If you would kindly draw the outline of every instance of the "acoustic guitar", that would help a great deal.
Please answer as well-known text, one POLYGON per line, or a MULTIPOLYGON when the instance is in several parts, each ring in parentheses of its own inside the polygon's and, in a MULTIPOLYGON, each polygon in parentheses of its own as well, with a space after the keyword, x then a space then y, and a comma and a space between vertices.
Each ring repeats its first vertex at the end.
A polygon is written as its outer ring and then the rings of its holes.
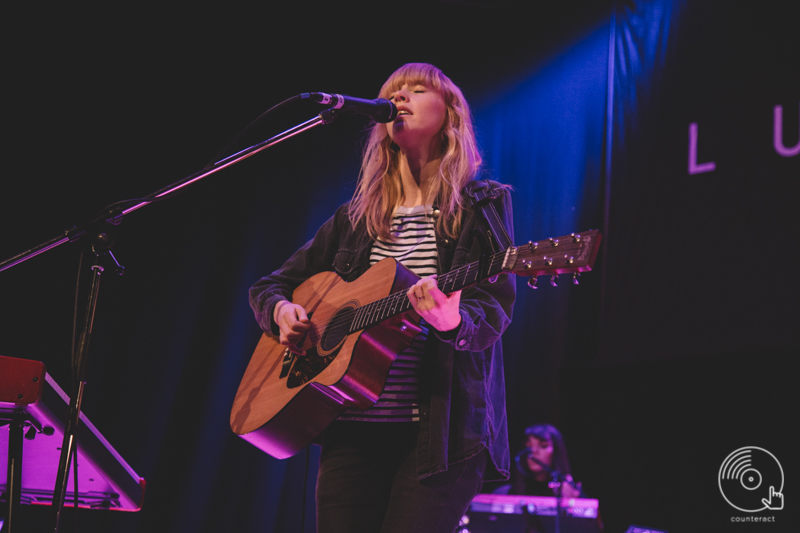
MULTIPOLYGON (((419 318, 406 295, 407 290, 420 278, 393 259, 387 258, 377 263, 355 281, 347 283, 334 272, 324 272, 311 277, 294 290, 292 301, 305 308, 311 325, 299 346, 307 355, 298 356, 279 343, 278 337, 268 332, 263 334, 251 358, 234 400, 230 420, 232 431, 276 459, 288 458, 307 446, 346 408, 366 409, 377 401, 397 353, 406 348, 420 331, 419 318)), ((505 273, 530 277, 528 284, 535 289, 537 276, 574 273, 576 283, 578 273, 591 270, 598 252, 601 236, 597 229, 587 232, 511 247, 437 277, 439 289, 448 294, 505 273)))

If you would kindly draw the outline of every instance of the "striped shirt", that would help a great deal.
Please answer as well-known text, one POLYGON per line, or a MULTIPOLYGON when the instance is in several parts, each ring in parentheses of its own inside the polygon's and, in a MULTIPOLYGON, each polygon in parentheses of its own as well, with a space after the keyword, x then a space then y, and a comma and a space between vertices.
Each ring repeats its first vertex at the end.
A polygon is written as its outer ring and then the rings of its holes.
MULTIPOLYGON (((409 347, 402 351, 391 365, 385 386, 377 402, 367 410, 347 409, 339 416, 339 420, 398 422, 419 421, 418 388, 422 353, 429 331, 428 326, 423 320, 421 324, 422 330, 409 347)), ((391 230, 392 238, 390 242, 375 240, 370 255, 371 266, 386 257, 392 257, 421 277, 437 274, 438 261, 434 226, 433 207, 422 205, 411 208, 398 207, 392 221, 391 230)))

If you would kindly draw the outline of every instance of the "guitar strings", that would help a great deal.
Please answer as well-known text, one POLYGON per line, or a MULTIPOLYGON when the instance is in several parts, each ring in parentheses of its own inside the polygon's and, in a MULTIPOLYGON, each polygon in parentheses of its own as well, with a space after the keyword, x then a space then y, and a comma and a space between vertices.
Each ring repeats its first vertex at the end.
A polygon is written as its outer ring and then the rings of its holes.
MULTIPOLYGON (((357 331, 371 326, 373 322, 378 322, 412 308, 407 297, 407 289, 402 289, 382 299, 374 301, 354 309, 352 313, 342 313, 335 316, 336 322, 334 319, 322 320, 314 324, 324 326, 330 322, 329 328, 352 324, 352 315, 359 314, 358 318, 360 323, 364 323, 364 327, 359 327, 351 332, 357 331), (390 315, 384 317, 384 312, 390 310, 390 315)), ((477 261, 464 266, 439 276, 437 285, 444 293, 448 284, 452 283, 452 288, 463 271, 465 283, 471 267, 477 266, 477 261)), ((490 257, 490 270, 494 261, 502 252, 490 257)), ((478 270, 476 270, 474 281, 477 282, 478 270)))
MULTIPOLYGON (((412 307, 407 297, 407 289, 402 289, 380 300, 375 301, 355 309, 350 313, 338 315, 336 322, 331 321, 330 326, 338 328, 347 325, 353 325, 353 318, 357 319, 359 327, 353 329, 350 333, 366 328, 385 319, 408 310, 412 307), (390 315, 384 316, 386 310, 390 311, 390 315)), ((443 292, 447 292, 447 285, 452 284, 453 289, 459 277, 463 272, 465 285, 471 269, 476 266, 475 277, 473 281, 477 282, 479 274, 479 262, 474 262, 444 274, 439 277, 437 285, 443 292)), ((489 271, 493 268, 495 259, 504 255, 505 251, 490 256, 489 271)), ((320 321, 318 325, 323 326, 329 321, 320 321)))
MULTIPOLYGON (((403 289, 383 298, 343 313, 337 313, 334 317, 316 322, 312 320, 315 329, 327 332, 332 329, 337 330, 341 328, 346 328, 348 334, 367 328, 376 323, 411 309, 410 301, 407 296, 408 289, 403 289), (356 329, 352 329, 356 323, 360 325, 356 329), (383 315, 388 309, 389 315, 383 315)), ((450 284, 453 289, 459 277, 463 273, 464 285, 466 287, 471 268, 475 267, 473 282, 477 284, 480 273, 480 261, 465 265, 438 277, 437 285, 443 292, 447 292, 447 285, 450 284)), ((492 271, 496 259, 505 256, 506 250, 490 255, 487 273, 492 271)))

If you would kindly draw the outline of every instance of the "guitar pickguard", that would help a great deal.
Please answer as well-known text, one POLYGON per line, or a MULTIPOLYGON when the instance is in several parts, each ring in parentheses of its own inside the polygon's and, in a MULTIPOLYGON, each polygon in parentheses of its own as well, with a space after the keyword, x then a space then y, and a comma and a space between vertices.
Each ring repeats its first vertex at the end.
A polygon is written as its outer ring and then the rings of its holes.
MULTIPOLYGON (((293 388, 300 387, 314 378, 329 366, 339 353, 349 330, 350 325, 358 305, 356 301, 351 301, 339 308, 327 324, 316 346, 306 350, 306 356, 294 356, 295 361, 287 380, 287 388, 293 388)), ((313 341, 317 335, 311 335, 313 341)), ((312 324, 311 332, 315 329, 312 324)))
POLYGON ((305 356, 295 356, 295 363, 289 374, 287 381, 287 387, 291 389, 301 386, 311 380, 328 367, 338 354, 341 348, 341 344, 333 352, 328 355, 322 356, 318 355, 316 348, 307 351, 305 356))

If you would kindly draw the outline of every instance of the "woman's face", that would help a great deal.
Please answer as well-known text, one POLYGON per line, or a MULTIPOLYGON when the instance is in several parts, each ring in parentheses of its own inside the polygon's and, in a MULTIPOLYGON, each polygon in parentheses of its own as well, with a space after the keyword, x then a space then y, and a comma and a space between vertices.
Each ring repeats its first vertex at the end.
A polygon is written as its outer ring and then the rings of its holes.
POLYGON ((531 457, 537 459, 548 466, 552 468, 553 452, 553 444, 551 440, 540 439, 534 436, 529 436, 526 445, 531 449, 531 453, 527 460, 528 469, 532 472, 537 473, 545 471, 541 465, 534 461, 531 457))
POLYGON ((447 112, 446 104, 443 97, 435 90, 421 84, 406 84, 391 94, 389 99, 398 107, 398 116, 394 121, 387 124, 387 128, 390 138, 404 150, 412 149, 416 147, 429 147, 431 142, 440 140, 439 135, 444 125, 447 112))

